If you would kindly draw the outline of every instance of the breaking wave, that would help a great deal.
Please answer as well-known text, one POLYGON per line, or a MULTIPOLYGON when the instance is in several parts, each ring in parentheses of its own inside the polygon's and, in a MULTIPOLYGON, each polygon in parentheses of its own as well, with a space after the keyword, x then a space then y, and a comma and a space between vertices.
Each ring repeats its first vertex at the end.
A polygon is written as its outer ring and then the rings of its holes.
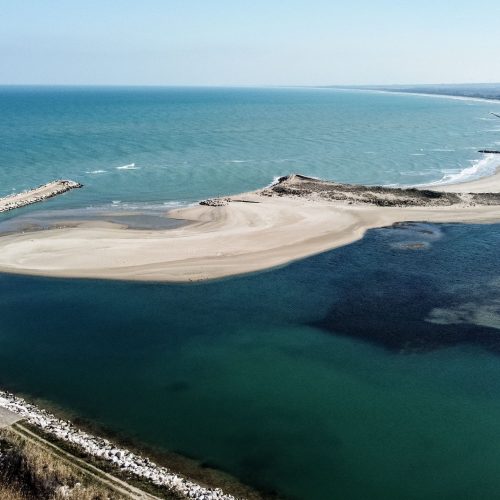
POLYGON ((130 164, 125 165, 121 166, 115 168, 118 170, 136 170, 140 168, 138 167, 136 167, 135 163, 132 163, 130 164))
POLYGON ((488 154, 482 158, 474 161, 472 165, 457 172, 451 172, 447 173, 439 180, 428 184, 430 185, 439 185, 463 183, 483 177, 493 175, 500 166, 500 155, 488 154))

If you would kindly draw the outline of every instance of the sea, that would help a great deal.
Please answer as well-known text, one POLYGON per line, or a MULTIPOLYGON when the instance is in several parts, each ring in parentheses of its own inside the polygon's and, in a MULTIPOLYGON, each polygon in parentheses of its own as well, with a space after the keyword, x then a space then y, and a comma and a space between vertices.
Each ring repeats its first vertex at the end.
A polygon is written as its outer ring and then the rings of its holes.
MULTIPOLYGON (((266 494, 293 499, 444 499, 497 498, 500 487, 500 272, 499 260, 500 224, 433 224, 418 221, 369 231, 359 242, 267 271, 215 281, 192 284, 143 283, 102 280, 58 279, 0 274, 0 386, 62 409, 137 444, 190 457, 202 466, 218 469, 266 494)), ((394 185, 440 184, 488 176, 500 165, 499 156, 478 154, 478 150, 500 148, 500 121, 488 113, 500 110, 499 103, 482 100, 327 89, 283 88, 241 89, 182 88, 0 87, 0 197, 62 177, 84 183, 82 189, 0 216, 0 235, 15 226, 69 215, 92 217, 138 216, 134 223, 153 228, 165 210, 194 203, 204 198, 260 188, 292 172, 343 182, 394 185)))

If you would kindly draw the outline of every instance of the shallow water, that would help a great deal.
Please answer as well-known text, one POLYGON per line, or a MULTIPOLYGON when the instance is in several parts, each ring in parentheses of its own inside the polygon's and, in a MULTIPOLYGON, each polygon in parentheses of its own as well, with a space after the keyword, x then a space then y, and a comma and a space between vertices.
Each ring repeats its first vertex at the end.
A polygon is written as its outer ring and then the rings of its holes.
POLYGON ((357 243, 271 271, 204 284, 176 285, 0 276, 0 386, 43 398, 139 441, 190 455, 224 470, 253 485, 292 497, 312 499, 497 498, 500 487, 500 279, 497 251, 500 240, 500 225, 451 225, 407 224, 394 228, 373 230, 357 243))
POLYGON ((38 210, 27 211, 19 215, 13 214, 13 216, 0 219, 0 236, 10 233, 15 233, 73 226, 90 221, 94 222, 99 221, 111 223, 132 229, 152 230, 172 229, 180 227, 189 223, 188 221, 168 217, 165 211, 148 209, 144 211, 140 210, 130 211, 110 208, 102 209, 91 209, 41 210, 39 205, 38 210))

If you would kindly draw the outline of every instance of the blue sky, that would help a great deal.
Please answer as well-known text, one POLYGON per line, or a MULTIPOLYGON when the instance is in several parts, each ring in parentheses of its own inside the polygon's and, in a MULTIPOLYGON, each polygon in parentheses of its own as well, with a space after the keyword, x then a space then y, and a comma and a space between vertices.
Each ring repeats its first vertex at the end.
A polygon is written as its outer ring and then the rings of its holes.
POLYGON ((0 83, 7 84, 244 85, 278 85, 500 82, 500 1, 429 0, 407 1, 329 0, 252 1, 204 0, 0 0, 0 83))

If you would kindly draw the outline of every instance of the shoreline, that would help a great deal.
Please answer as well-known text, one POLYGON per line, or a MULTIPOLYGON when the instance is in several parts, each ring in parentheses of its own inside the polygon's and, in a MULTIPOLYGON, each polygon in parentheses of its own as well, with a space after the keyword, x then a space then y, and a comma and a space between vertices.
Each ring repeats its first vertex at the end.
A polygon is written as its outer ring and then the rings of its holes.
MULTIPOLYGON (((85 428, 78 427, 69 420, 60 418, 43 408, 9 392, 0 389, 0 409, 5 409, 20 417, 19 422, 26 422, 44 436, 50 437, 56 443, 63 443, 89 459, 96 460, 115 468, 121 473, 129 474, 139 481, 146 481, 159 488, 164 489, 182 498, 210 498, 214 500, 235 500, 239 498, 249 498, 258 499, 267 497, 247 486, 238 482, 236 478, 215 469, 202 469, 211 473, 212 486, 198 478, 192 479, 189 471, 177 472, 167 466, 154 462, 134 445, 125 447, 113 438, 103 437, 85 428), (212 483, 223 483, 222 488, 212 483), (235 490, 232 494, 224 490, 235 490), (219 476, 214 478, 214 474, 219 476)), ((161 457, 162 452, 155 452, 148 455, 160 462, 156 457, 161 457)), ((192 461, 187 458, 179 456, 183 461, 192 461)))
POLYGON ((500 170, 496 174, 460 184, 422 187, 409 189, 341 184, 294 175, 281 178, 278 183, 260 190, 236 195, 170 211, 168 216, 190 222, 178 228, 163 230, 145 230, 127 229, 116 224, 91 221, 80 223, 72 227, 50 229, 34 233, 12 234, 0 237, 0 272, 57 277, 166 282, 188 282, 215 279, 265 270, 351 243, 363 237, 367 230, 400 222, 418 221, 433 222, 500 222, 500 170))
POLYGON ((457 94, 447 94, 405 91, 403 90, 378 89, 372 88, 360 88, 338 87, 340 88, 332 87, 313 87, 316 88, 321 88, 333 90, 348 91, 353 91, 390 94, 394 94, 441 98, 456 100, 462 100, 478 102, 484 102, 496 104, 500 104, 500 98, 490 97, 469 96, 457 94))

